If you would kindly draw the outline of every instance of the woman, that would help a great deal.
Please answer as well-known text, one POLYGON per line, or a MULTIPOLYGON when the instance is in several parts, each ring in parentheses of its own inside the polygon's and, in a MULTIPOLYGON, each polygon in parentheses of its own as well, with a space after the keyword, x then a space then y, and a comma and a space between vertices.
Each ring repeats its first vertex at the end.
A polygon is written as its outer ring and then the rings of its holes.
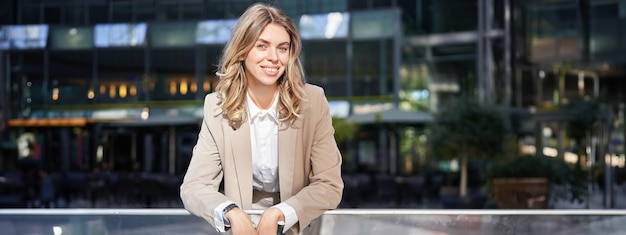
POLYGON ((278 221, 285 222, 283 232, 301 233, 312 220, 328 210, 336 208, 341 199, 343 187, 341 176, 341 157, 335 141, 328 103, 321 88, 305 83, 304 74, 300 59, 302 44, 294 23, 281 11, 274 7, 255 3, 243 13, 234 27, 231 39, 225 46, 217 74, 221 78, 214 93, 205 96, 204 117, 196 146, 181 187, 181 198, 186 209, 195 215, 202 217, 221 233, 229 229, 234 234, 276 234, 278 221), (249 217, 244 210, 265 209, 260 217, 249 217), (224 193, 219 192, 219 186, 223 179, 224 193))

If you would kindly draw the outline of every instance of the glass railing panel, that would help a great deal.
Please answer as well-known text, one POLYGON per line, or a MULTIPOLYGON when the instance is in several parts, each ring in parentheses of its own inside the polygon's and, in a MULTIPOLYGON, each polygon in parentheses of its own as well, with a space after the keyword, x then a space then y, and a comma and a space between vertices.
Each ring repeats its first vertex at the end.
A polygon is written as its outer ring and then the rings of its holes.
POLYGON ((483 234, 616 234, 622 234, 626 226, 626 219, 624 211, 588 211, 584 210, 578 211, 529 210, 521 211, 499 210, 366 210, 360 211, 341 210, 328 213, 323 216, 322 234, 340 234, 344 235, 355 234, 450 234, 476 235, 483 234))
POLYGON ((207 223, 198 217, 189 215, 185 210, 178 209, 62 209, 18 209, 14 210, 0 210, 0 234, 19 235, 23 234, 36 235, 64 235, 69 234, 98 235, 121 234, 129 235, 134 234, 220 234, 207 223))
MULTIPOLYGON (((314 234, 339 234, 343 235, 394 234, 462 234, 467 235, 482 234, 623 234, 626 228, 626 210, 424 210, 402 209, 338 209, 324 214, 312 227, 314 234)), ((201 218, 191 215, 183 209, 2 209, 0 213, 0 234, 15 234, 45 235, 79 234, 92 235, 125 234, 220 234, 201 218)), ((262 211, 249 211, 250 214, 258 214, 262 211)))

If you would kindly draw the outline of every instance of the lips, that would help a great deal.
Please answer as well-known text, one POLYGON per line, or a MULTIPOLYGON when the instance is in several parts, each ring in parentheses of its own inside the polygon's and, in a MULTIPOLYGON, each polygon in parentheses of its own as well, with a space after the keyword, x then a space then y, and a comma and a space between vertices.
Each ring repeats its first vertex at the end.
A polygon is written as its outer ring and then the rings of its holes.
POLYGON ((276 76, 278 74, 279 70, 279 68, 277 67, 262 67, 263 70, 267 75, 272 76, 276 76))

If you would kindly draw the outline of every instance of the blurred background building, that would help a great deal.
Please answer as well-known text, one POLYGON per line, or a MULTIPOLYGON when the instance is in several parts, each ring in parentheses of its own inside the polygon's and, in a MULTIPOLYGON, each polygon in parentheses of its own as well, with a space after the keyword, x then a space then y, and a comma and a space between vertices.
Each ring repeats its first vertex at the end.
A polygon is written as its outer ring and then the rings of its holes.
MULTIPOLYGON (((624 167, 623 116, 626 66, 626 0, 336 0, 302 1, 272 0, 297 22, 304 44, 303 60, 308 82, 322 86, 331 103, 331 112, 336 119, 357 123, 357 131, 341 144, 346 175, 427 175, 433 171, 456 171, 455 162, 434 162, 426 150, 424 129, 438 109, 455 97, 473 96, 485 103, 499 106, 518 119, 519 151, 529 154, 539 153, 572 161, 572 143, 563 133, 563 115, 557 107, 577 98, 597 98, 610 106, 611 114, 608 124, 595 128, 597 151, 608 156, 616 167, 624 167)), ((32 168, 63 175, 86 173, 120 172, 162 176, 179 180, 189 162, 202 117, 203 96, 212 91, 217 81, 214 71, 234 21, 254 0, 2 0, 0 4, 0 132, 2 152, 0 172, 27 171, 32 168)), ((427 178, 433 188, 443 181, 427 178)), ((177 190, 177 180, 171 180, 169 190, 177 190)))

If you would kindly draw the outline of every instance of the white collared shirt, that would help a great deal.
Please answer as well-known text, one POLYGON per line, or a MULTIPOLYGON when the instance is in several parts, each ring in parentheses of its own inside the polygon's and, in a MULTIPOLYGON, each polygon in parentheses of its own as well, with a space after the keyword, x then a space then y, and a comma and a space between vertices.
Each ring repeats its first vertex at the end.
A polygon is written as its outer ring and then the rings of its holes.
MULTIPOLYGON (((278 165, 278 127, 279 121, 278 117, 277 106, 279 96, 277 92, 269 109, 265 110, 261 110, 251 99, 247 94, 248 120, 250 127, 251 149, 253 173, 253 188, 261 191, 272 192, 279 192, 278 165)), ((282 232, 285 232, 299 221, 294 208, 284 203, 280 203, 273 206, 281 210, 285 218, 285 225, 282 232)), ((221 232, 225 232, 225 228, 231 225, 224 223, 223 210, 229 205, 235 203, 231 201, 226 201, 217 206, 214 211, 214 220, 217 231, 221 232)))
POLYGON ((268 192, 279 192, 278 171, 278 117, 277 110, 278 94, 277 92, 269 109, 265 110, 260 109, 252 100, 248 94, 247 96, 248 120, 250 127, 253 175, 253 187, 258 190, 268 192))

